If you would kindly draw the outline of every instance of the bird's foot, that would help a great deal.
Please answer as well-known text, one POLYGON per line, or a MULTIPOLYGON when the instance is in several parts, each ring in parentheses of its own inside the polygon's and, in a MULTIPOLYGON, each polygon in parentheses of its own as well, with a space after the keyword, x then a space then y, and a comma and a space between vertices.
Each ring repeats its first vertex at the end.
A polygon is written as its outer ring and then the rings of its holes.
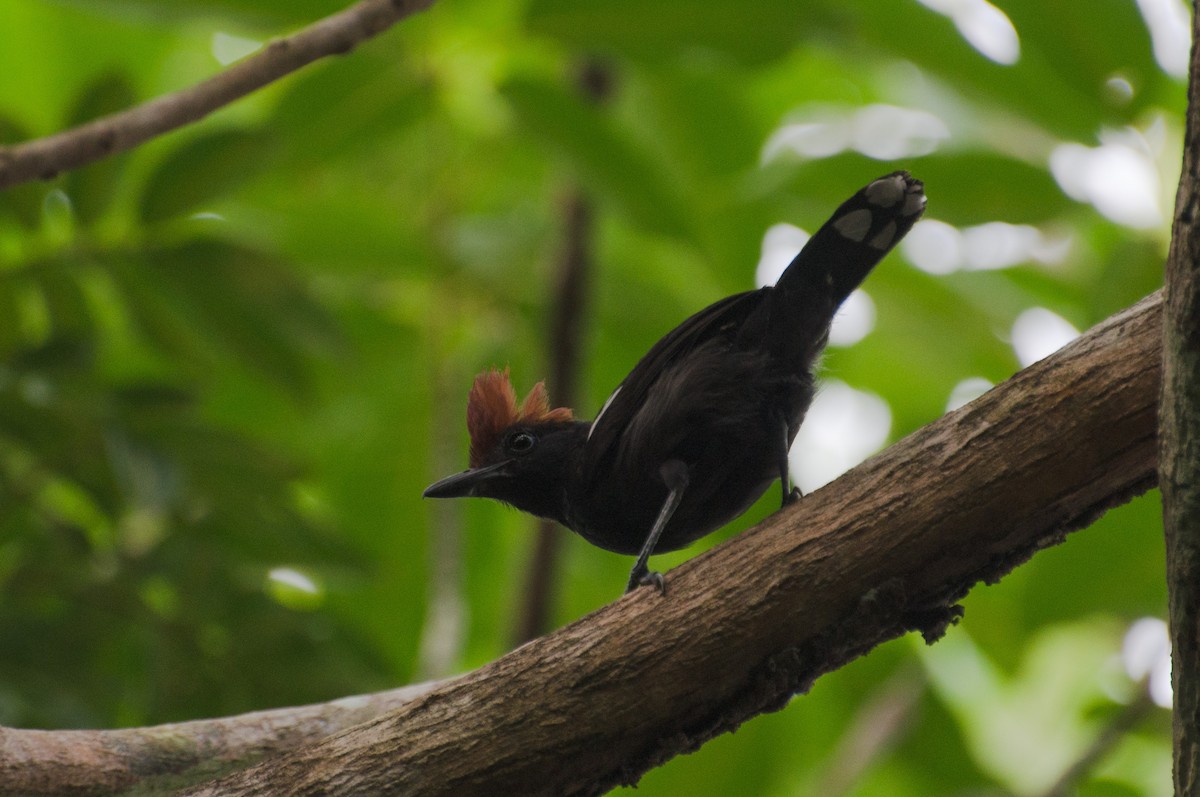
POLYGON ((631 573, 625 591, 625 595, 640 587, 652 585, 656 587, 660 595, 666 595, 666 585, 665 580, 661 573, 655 571, 651 571, 643 567, 639 568, 635 567, 631 573))
POLYGON ((790 492, 786 493, 782 503, 784 507, 791 505, 804 497, 804 495, 799 487, 793 486, 790 492))

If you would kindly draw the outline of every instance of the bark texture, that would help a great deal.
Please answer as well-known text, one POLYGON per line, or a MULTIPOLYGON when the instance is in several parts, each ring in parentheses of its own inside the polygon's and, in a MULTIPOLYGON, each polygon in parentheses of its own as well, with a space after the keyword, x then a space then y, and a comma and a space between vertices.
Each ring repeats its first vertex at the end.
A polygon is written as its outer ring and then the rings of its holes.
MULTIPOLYGON (((1161 463, 1172 654, 1174 765, 1175 794, 1180 797, 1200 794, 1200 229, 1200 176, 1197 172, 1200 142, 1200 53, 1193 43, 1182 172, 1177 194, 1171 246, 1166 273, 1164 324, 1164 376, 1161 401, 1162 432, 1161 463)), ((1193 15, 1193 35, 1200 26, 1200 21, 1193 15)))
POLYGON ((670 572, 667 596, 643 589, 369 722, 311 746, 186 793, 193 795, 594 794, 637 779, 641 773, 763 712, 778 710, 818 676, 911 629, 933 641, 959 616, 957 602, 977 581, 993 582, 1033 554, 1156 483, 1156 400, 1161 376, 1162 304, 1158 294, 1111 318, 1049 359, 1031 366, 974 402, 913 434, 834 482, 741 535, 670 572))
POLYGON ((135 786, 149 790, 196 783, 252 763, 268 755, 292 750, 363 722, 395 708, 438 685, 432 681, 378 693, 349 697, 327 703, 256 712, 223 718, 117 730, 40 731, 0 727, 0 795, 40 796, 45 795, 114 795, 135 786))

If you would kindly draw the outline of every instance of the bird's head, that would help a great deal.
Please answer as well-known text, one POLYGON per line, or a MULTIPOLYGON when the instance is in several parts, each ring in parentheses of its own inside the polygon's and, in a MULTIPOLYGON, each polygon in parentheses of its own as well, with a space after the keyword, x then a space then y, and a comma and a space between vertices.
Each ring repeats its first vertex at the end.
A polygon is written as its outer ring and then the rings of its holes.
POLYGON ((434 483, 423 492, 424 497, 445 498, 472 496, 494 498, 536 515, 561 520, 563 491, 573 456, 583 444, 590 424, 575 420, 569 408, 551 408, 544 383, 537 383, 519 406, 507 370, 489 369, 476 377, 468 398, 467 421, 470 438, 470 468, 434 483))

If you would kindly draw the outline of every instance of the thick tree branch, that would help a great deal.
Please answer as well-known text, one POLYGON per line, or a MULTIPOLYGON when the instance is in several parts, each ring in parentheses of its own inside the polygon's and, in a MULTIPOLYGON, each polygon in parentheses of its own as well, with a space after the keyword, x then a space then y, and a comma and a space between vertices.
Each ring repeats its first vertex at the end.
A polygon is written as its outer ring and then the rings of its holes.
POLYGON ((1104 322, 1060 352, 1024 370, 971 404, 932 423, 792 507, 669 573, 667 595, 642 589, 553 634, 540 638, 387 714, 329 739, 188 792, 193 795, 315 794, 594 794, 637 779, 641 773, 765 711, 778 710, 814 679, 912 628, 935 640, 958 615, 957 601, 977 582, 996 580, 1036 552, 1156 483, 1156 400, 1160 376, 1162 304, 1158 294, 1104 322))
POLYGON ((1163 360, 1161 465, 1172 654, 1174 765, 1175 792, 1178 797, 1200 795, 1200 162, 1200 51, 1195 44, 1200 26, 1200 13, 1193 13, 1193 43, 1182 172, 1177 194, 1171 246, 1166 271, 1163 360))
POLYGON ((346 53, 362 42, 381 33, 400 20, 431 6, 435 0, 362 0, 351 7, 323 19, 290 36, 273 40, 266 47, 197 85, 165 95, 135 107, 44 138, 0 148, 0 189, 36 179, 49 179, 62 172, 127 150, 153 137, 198 120, 212 112, 304 66, 326 56, 346 53))
POLYGON ((175 784, 194 783, 250 764, 266 756, 291 750, 383 714, 440 685, 437 681, 382 692, 345 698, 326 703, 257 712, 223 718, 117 730, 40 731, 0 727, 0 795, 111 795, 139 785, 143 790, 165 779, 175 784))

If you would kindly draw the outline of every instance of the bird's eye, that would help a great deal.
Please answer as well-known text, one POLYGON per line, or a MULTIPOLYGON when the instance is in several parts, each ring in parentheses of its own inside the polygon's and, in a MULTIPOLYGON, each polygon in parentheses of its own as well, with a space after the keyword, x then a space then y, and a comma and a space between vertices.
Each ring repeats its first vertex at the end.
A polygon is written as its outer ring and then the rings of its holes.
POLYGON ((531 433, 527 431, 514 431, 507 436, 504 446, 510 453, 519 454, 523 454, 532 450, 536 442, 535 436, 531 433))

